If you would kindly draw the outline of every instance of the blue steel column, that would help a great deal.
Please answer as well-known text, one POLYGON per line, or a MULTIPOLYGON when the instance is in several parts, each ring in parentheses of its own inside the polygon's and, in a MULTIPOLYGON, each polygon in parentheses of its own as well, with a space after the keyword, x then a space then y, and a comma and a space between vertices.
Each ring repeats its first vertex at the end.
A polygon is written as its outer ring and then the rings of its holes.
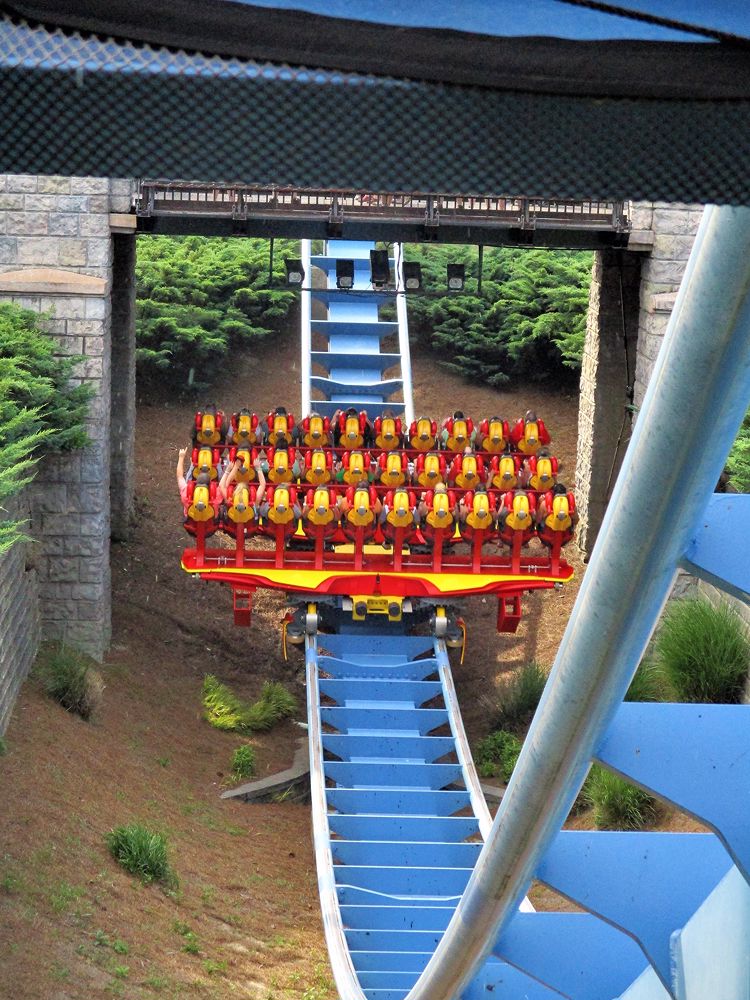
POLYGON ((579 790, 596 747, 621 702, 672 585, 675 572, 720 473, 747 406, 750 393, 750 208, 707 208, 623 467, 542 701, 484 850, 444 937, 408 1000, 452 1000, 464 991, 517 907, 544 853, 562 825, 579 790))

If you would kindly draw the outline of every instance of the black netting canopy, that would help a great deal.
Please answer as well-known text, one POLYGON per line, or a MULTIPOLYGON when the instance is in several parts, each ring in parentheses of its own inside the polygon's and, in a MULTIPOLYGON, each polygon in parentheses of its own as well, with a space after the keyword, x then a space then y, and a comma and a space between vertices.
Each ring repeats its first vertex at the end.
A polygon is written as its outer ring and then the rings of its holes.
POLYGON ((346 4, 337 0, 264 3, 182 0, 156 5, 139 0, 13 0, 0 6, 0 172, 159 176, 309 187, 524 195, 565 198, 624 198, 732 203, 750 202, 750 17, 743 5, 661 0, 613 4, 504 0, 445 3, 440 0, 412 0, 408 14, 396 2, 346 4))

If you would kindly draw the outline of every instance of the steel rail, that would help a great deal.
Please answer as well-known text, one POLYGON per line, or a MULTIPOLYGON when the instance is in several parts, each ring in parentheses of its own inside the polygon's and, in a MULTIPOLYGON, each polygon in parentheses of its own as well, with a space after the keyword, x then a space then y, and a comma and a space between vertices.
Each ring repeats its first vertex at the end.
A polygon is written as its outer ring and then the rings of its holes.
POLYGON ((309 415, 311 411, 312 338, 311 329, 312 306, 311 291, 312 282, 311 269, 311 240, 301 240, 301 258, 304 274, 300 296, 301 328, 301 357, 300 368, 302 417, 309 415))
POLYGON ((306 676, 312 823, 315 856, 323 924, 332 972, 341 1000, 367 1000, 360 986, 350 955, 339 908, 332 855, 323 759, 322 734, 318 677, 317 636, 308 634, 306 638, 306 676))
POLYGON ((724 460, 745 414, 750 383, 750 208, 714 207, 706 209, 623 466, 552 672, 511 781, 471 879, 446 932, 407 1000, 455 1000, 467 987, 521 901, 543 855, 563 824, 583 781, 596 748, 624 696, 669 592, 679 563, 722 470, 724 460))
POLYGON ((443 688, 443 694, 449 718, 449 723, 454 741, 456 755, 463 771, 465 783, 470 796, 473 811, 477 817, 482 838, 485 842, 492 827, 492 819, 483 794, 460 713, 455 687, 451 671, 445 640, 436 637, 434 646, 439 675, 443 688))
POLYGON ((408 328, 408 320, 405 283, 403 273, 403 244, 397 243, 394 247, 396 286, 397 293, 396 302, 401 375, 405 425, 407 429, 415 418, 414 411, 411 362, 408 328))

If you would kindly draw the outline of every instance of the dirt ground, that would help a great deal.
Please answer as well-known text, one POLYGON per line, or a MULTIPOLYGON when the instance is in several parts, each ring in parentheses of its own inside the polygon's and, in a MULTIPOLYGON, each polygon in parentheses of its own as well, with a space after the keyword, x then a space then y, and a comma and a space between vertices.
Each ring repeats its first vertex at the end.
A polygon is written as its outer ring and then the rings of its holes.
MULTIPOLYGON (((6 737, 8 752, 0 761, 0 969, 1 1000, 79 1000, 102 997, 177 997, 323 1000, 333 993, 319 912, 308 808, 287 802, 249 806, 219 799, 239 737, 211 730, 200 716, 200 688, 204 673, 215 673, 243 696, 254 697, 265 679, 284 681, 300 699, 299 720, 305 718, 300 656, 287 663, 282 659, 278 626, 284 610, 283 595, 258 592, 252 629, 234 628, 229 591, 189 578, 178 566, 186 541, 173 479, 177 447, 188 442, 192 406, 168 401, 140 403, 138 415, 136 479, 137 519, 131 541, 113 547, 113 644, 102 670, 106 686, 102 707, 92 723, 81 722, 45 697, 34 679, 24 686, 6 737), (112 827, 135 820, 167 833, 180 885, 175 893, 139 884, 108 856, 103 837, 112 827)), ((469 643, 464 664, 455 666, 455 679, 468 735, 473 743, 490 729, 493 687, 504 673, 533 658, 550 666, 575 598, 577 581, 560 591, 540 592, 524 599, 524 618, 516 636, 496 635, 494 600, 477 598, 466 603, 469 643)), ((471 385, 441 369, 432 358, 414 357, 415 408, 439 417, 458 406, 476 417, 498 413, 513 420, 531 406, 547 421, 567 485, 574 485, 578 397, 534 386, 498 391, 471 385)), ((210 395, 228 411, 249 404, 260 412, 282 402, 293 408, 300 395, 294 336, 267 343, 257 354, 233 357, 210 395)), ((289 765, 302 730, 289 721, 254 740, 260 777, 289 765)), ((569 557, 580 577, 583 567, 573 546, 569 557)))

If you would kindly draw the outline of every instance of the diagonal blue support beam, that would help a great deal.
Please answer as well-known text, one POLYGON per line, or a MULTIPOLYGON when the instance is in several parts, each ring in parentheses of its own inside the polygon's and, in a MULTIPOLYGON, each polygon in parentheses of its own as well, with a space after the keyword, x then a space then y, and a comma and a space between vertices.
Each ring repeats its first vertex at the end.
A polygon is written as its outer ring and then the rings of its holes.
POLYGON ((463 994, 462 1000, 525 1000, 558 1000, 565 995, 536 981, 520 970, 498 960, 493 960, 486 963, 463 994))
POLYGON ((591 912, 603 917, 635 938, 667 989, 671 990, 672 978, 670 939, 673 932, 681 929, 732 866, 731 859, 713 834, 694 834, 561 831, 540 863, 536 876, 546 884, 591 912))
POLYGON ((706 210, 618 481, 542 700, 474 874, 440 945, 410 995, 410 1000, 450 1000, 463 993, 499 934, 515 912, 541 860, 561 828, 581 786, 594 753, 625 694, 670 589, 678 565, 690 543, 747 408, 750 383, 750 209, 722 207, 706 210))
POLYGON ((713 496, 686 549, 682 564, 685 569, 743 600, 750 596, 750 534, 747 529, 750 518, 750 494, 724 494, 713 496))
MULTIPOLYGON (((635 941, 600 918, 588 913, 518 912, 493 948, 494 955, 520 969, 543 984, 568 996, 588 1000, 618 997, 646 968, 647 960, 635 941)), ((663 1000, 667 1000, 667 993, 663 991, 663 1000)))
POLYGON ((750 884, 750 705, 716 705, 624 703, 619 709, 596 754, 597 759, 620 774, 688 812, 714 829, 750 884))

